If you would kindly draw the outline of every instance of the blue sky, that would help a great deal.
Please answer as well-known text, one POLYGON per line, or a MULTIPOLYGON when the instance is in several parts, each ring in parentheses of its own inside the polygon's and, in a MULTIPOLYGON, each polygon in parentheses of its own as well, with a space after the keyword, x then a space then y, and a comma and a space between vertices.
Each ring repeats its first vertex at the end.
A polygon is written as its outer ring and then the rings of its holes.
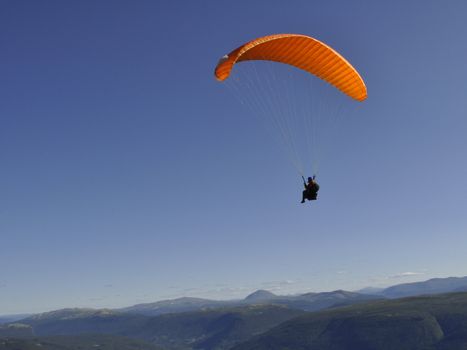
POLYGON ((72 306, 113 307, 188 295, 215 298, 241 297, 261 287, 280 294, 380 286, 436 277, 467 275, 466 155, 467 149, 467 45, 466 2, 462 0, 443 1, 251 1, 242 3, 221 0, 193 1, 40 1, 3 0, 0 7, 0 314, 36 312, 72 306), (318 38, 338 50, 360 71, 368 87, 369 98, 355 114, 342 119, 329 156, 322 160, 320 171, 320 200, 307 206, 299 204, 300 178, 258 123, 212 75, 218 58, 246 41, 272 33, 302 33, 318 38))

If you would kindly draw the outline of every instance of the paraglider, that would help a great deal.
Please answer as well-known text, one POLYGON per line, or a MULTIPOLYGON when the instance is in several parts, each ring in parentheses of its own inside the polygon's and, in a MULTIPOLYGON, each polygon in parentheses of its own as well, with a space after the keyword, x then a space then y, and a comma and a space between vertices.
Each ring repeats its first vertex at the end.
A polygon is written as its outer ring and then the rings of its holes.
POLYGON ((305 190, 302 193, 302 198, 301 203, 305 203, 305 199, 306 199, 310 201, 315 200, 317 199, 317 195, 320 187, 316 181, 315 180, 316 176, 315 175, 312 177, 308 177, 307 181, 306 183, 304 177, 302 177, 305 190))
POLYGON ((308 36, 296 34, 278 34, 263 37, 253 40, 241 46, 222 58, 215 69, 215 76, 219 81, 223 81, 228 78, 234 65, 239 62, 253 60, 260 60, 273 61, 291 65, 306 71, 324 80, 355 100, 362 101, 367 98, 367 92, 365 84, 362 78, 352 65, 343 57, 329 46, 318 40, 308 36))
MULTIPOLYGON (((277 34, 257 38, 242 45, 220 59, 215 69, 215 76, 218 81, 232 81, 232 89, 242 103, 256 110, 254 114, 265 118, 267 127, 275 128, 279 139, 288 153, 291 162, 302 176, 303 180, 305 172, 317 173, 318 160, 317 129, 321 122, 339 114, 340 107, 336 108, 338 104, 335 98, 331 100, 327 109, 323 107, 324 96, 316 94, 307 89, 315 84, 312 80, 303 87, 291 87, 295 81, 293 74, 299 75, 298 80, 303 76, 307 79, 319 78, 334 88, 342 93, 355 101, 364 101, 367 97, 367 91, 364 81, 356 69, 341 55, 329 46, 322 42, 309 36, 297 34, 277 34), (234 67, 241 62, 249 62, 252 70, 246 73, 242 79, 237 78, 241 70, 233 74, 234 67), (310 155, 304 165, 302 154, 308 147, 310 155), (290 66, 285 77, 279 76, 278 72, 290 66), (274 62, 265 69, 266 61, 274 62), (304 139, 307 147, 302 147, 301 143, 304 139), (313 102, 320 107, 311 106, 313 102), (256 66, 253 62, 260 62, 256 66), (305 169, 308 165, 312 169, 305 169), (264 68, 265 72, 260 72, 264 68), (232 79, 228 79, 232 74, 232 79)), ((308 179, 303 192, 302 203, 306 200, 316 200, 319 187, 314 176, 308 179)))

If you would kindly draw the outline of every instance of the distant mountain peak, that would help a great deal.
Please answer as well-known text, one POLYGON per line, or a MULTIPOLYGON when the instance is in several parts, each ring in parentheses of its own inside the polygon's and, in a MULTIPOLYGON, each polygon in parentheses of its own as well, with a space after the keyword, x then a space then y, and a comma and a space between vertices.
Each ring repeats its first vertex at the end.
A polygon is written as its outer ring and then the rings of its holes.
POLYGON ((31 315, 28 319, 33 320, 59 319, 63 320, 70 319, 86 318, 91 316, 100 317, 108 317, 117 314, 117 311, 109 309, 103 309, 81 308, 68 308, 64 309, 60 309, 58 310, 31 315))
POLYGON ((258 290, 248 295, 244 300, 247 301, 261 301, 270 300, 278 297, 273 293, 266 290, 258 290))
POLYGON ((391 298, 397 298, 421 295, 448 293, 450 292, 467 290, 467 276, 463 277, 434 278, 425 281, 419 282, 404 283, 389 287, 383 290, 381 294, 386 297, 391 298))
POLYGON ((354 292, 353 292, 340 289, 339 290, 335 290, 327 293, 329 294, 327 295, 340 296, 347 297, 356 296, 359 294, 354 292))

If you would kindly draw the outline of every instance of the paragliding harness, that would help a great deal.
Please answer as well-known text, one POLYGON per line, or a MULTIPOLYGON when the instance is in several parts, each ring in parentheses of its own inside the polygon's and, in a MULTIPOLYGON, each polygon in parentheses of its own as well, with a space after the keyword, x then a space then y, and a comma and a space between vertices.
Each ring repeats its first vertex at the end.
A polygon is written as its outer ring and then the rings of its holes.
POLYGON ((314 174, 312 178, 313 180, 312 184, 307 184, 304 177, 302 176, 304 186, 305 190, 303 192, 303 198, 309 200, 309 201, 318 199, 317 198, 317 194, 319 190, 319 185, 314 181, 316 176, 314 174))

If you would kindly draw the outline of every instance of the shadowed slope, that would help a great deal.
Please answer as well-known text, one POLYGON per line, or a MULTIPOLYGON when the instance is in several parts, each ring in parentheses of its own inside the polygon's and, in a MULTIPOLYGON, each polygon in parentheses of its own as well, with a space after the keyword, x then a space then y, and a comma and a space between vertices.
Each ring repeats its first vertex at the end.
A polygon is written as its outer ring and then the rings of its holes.
POLYGON ((386 301, 382 301, 308 314, 289 321, 245 343, 234 347, 235 350, 284 350, 288 349, 301 350, 355 350, 455 350, 467 348, 467 293, 458 293, 430 297, 423 297, 386 301))

